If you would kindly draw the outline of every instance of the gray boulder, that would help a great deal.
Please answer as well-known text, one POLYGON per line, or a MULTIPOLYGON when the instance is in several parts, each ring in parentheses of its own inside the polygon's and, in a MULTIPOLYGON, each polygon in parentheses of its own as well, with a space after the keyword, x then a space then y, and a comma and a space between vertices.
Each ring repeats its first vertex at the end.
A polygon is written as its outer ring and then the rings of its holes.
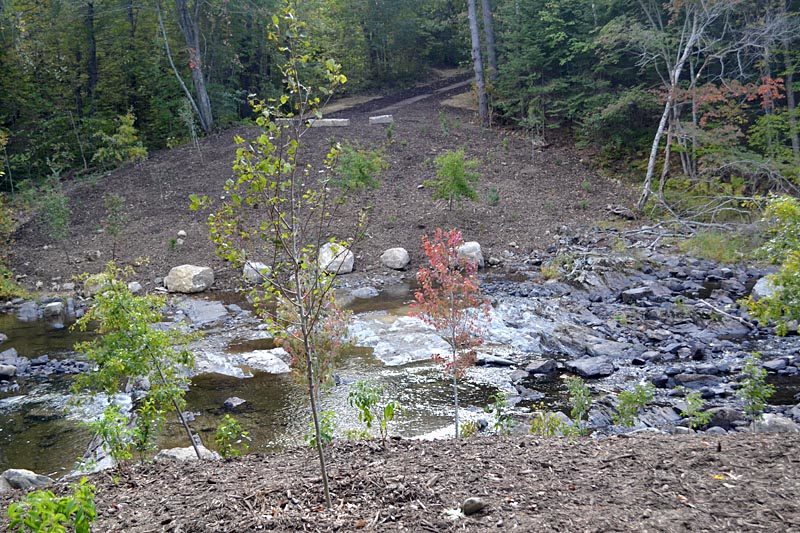
POLYGON ((0 477, 9 488, 19 490, 27 490, 37 488, 47 487, 53 483, 52 479, 46 476, 37 474, 29 470, 23 469, 8 469, 1 474, 0 477))
POLYGON ((639 287, 626 290, 621 293, 620 298, 623 303, 630 304, 640 300, 649 298, 653 296, 653 290, 649 287, 639 287))
POLYGON ((133 282, 128 283, 127 287, 130 292, 135 295, 139 294, 143 291, 143 287, 140 282, 135 281, 131 281, 133 282))
POLYGON ((787 366, 787 361, 783 358, 775 358, 764 362, 762 365, 767 371, 776 372, 785 369, 787 366))
POLYGON ((585 378, 596 378, 609 376, 614 373, 615 369, 611 361, 604 357, 589 357, 566 362, 567 368, 585 378))
POLYGON ((480 244, 474 240, 469 242, 466 242, 458 248, 458 253, 459 257, 463 258, 472 264, 476 264, 478 268, 483 268, 485 264, 480 244))
POLYGON ((779 415, 771 413, 768 413, 763 415, 761 420, 756 421, 756 431, 762 433, 796 433, 800 432, 800 426, 789 418, 779 415))
POLYGON ((181 293, 195 293, 209 289, 214 282, 214 273, 211 268, 186 264, 172 268, 164 280, 164 284, 169 291, 181 293))
POLYGON ((255 261, 247 261, 243 268, 243 276, 248 283, 259 284, 264 282, 267 275, 268 276, 271 270, 269 266, 264 263, 255 261))
POLYGON ((0 344, 8 340, 8 336, 2 333, 0 333, 0 344))
POLYGON ((15 376, 16 372, 16 366, 12 365, 4 364, 0 364, 0 380, 7 380, 15 376))
POLYGON ((318 256, 318 264, 326 271, 330 273, 345 274, 352 272, 354 265, 354 254, 348 249, 336 243, 326 243, 320 248, 318 256))
POLYGON ((410 262, 410 257, 408 251, 401 247, 394 247, 396 248, 391 248, 384 251, 380 258, 381 263, 386 267, 396 270, 403 270, 410 262))
POLYGON ((356 298, 363 299, 367 299, 376 297, 379 295, 379 291, 374 287, 369 286, 365 286, 356 289, 351 292, 351 295, 356 298))
POLYGON ((554 372, 556 369, 556 361, 549 359, 534 359, 528 363, 528 364, 525 368, 526 371, 532 374, 548 374, 554 372))
POLYGON ((64 312, 64 303, 60 301, 57 301, 46 304, 43 309, 43 316, 47 318, 56 317, 60 317, 64 312))
POLYGON ((724 430, 730 430, 734 428, 736 424, 735 423, 744 420, 743 414, 735 409, 728 407, 715 407, 707 410, 711 417, 708 424, 709 428, 718 427, 724 430))
POLYGON ((780 289, 770 278, 768 275, 759 279, 753 287, 751 294, 753 300, 757 301, 762 298, 774 296, 780 289))
POLYGON ((223 405, 226 409, 233 411, 237 410, 239 408, 247 403, 244 399, 234 396, 226 399, 223 405))
POLYGON ((40 317, 40 311, 38 305, 33 301, 26 301, 20 305, 16 312, 17 319, 24 322, 30 322, 38 320, 40 317))
POLYGON ((194 326, 201 327, 210 325, 222 321, 228 317, 228 310, 221 302, 191 299, 186 299, 178 305, 178 309, 182 309, 194 326))
POLYGON ((721 378, 710 374, 682 374, 684 373, 673 376, 676 385, 686 387, 693 390, 697 390, 706 387, 716 387, 721 382, 721 378))

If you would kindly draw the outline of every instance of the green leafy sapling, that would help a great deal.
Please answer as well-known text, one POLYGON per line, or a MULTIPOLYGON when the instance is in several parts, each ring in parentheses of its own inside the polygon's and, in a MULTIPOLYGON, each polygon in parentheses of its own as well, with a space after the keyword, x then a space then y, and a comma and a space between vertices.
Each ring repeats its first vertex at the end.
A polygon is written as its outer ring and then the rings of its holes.
POLYGON ((388 424, 393 421, 396 414, 399 410, 399 404, 395 401, 390 401, 381 406, 379 404, 383 391, 382 387, 371 384, 365 381, 359 381, 354 384, 348 395, 348 403, 350 406, 358 409, 358 420, 366 425, 365 435, 369 435, 369 433, 376 418, 383 446, 386 446, 388 434, 388 424))
POLYGON ((766 381, 767 375, 767 371, 763 368, 759 354, 754 354, 746 359, 742 372, 741 386, 737 392, 737 396, 744 402, 744 412, 748 419, 752 422, 754 431, 756 428, 756 422, 761 419, 768 400, 775 393, 775 387, 766 381))
POLYGON ((100 146, 92 157, 92 162, 96 162, 106 169, 115 167, 126 162, 141 162, 147 158, 147 151, 139 137, 135 125, 136 118, 132 111, 117 117, 118 126, 115 132, 111 135, 101 132, 97 134, 100 146))
POLYGON ((566 382, 569 393, 569 398, 571 406, 570 416, 572 420, 575 431, 580 435, 584 435, 586 432, 585 422, 592 404, 591 393, 588 387, 580 377, 574 376, 566 378, 566 382))
POLYGON ((463 148, 455 151, 450 151, 440 155, 434 160, 437 178, 425 181, 425 185, 433 188, 433 196, 435 200, 447 200, 448 210, 452 210, 454 202, 464 199, 475 200, 479 197, 473 186, 479 179, 480 175, 473 171, 480 164, 476 159, 467 160, 463 148))
POLYGON ((493 415, 494 419, 493 426, 495 433, 502 435, 509 435, 515 424, 515 423, 509 412, 509 407, 507 395, 502 392, 496 392, 491 398, 491 403, 484 408, 485 412, 493 415))
POLYGON ((651 384, 637 384, 633 390, 626 390, 619 393, 618 398, 617 413, 612 416, 613 422, 618 425, 628 427, 633 427, 638 412, 653 401, 655 392, 655 387, 651 384))
POLYGON ((249 447, 249 433, 243 430, 239 422, 229 414, 226 414, 217 427, 214 440, 220 455, 224 458, 238 457, 247 451, 249 447))
POLYGON ((22 501, 10 503, 7 512, 9 520, 8 526, 10 531, 37 533, 42 532, 65 532, 69 527, 76 533, 89 533, 91 529, 91 523, 96 519, 95 494, 95 487, 84 477, 76 484, 72 484, 72 494, 61 497, 56 496, 53 492, 45 490, 38 490, 28 493, 22 501))
POLYGON ((685 400, 686 406, 681 412, 682 416, 688 419, 690 428, 695 429, 701 428, 707 426, 711 419, 712 415, 707 411, 703 410, 705 403, 700 392, 697 390, 686 395, 685 400))
POLYGON ((67 242, 70 232, 72 212, 70 206, 69 198, 65 193, 58 176, 53 176, 43 188, 37 203, 50 238, 60 245, 65 255, 67 262, 71 264, 67 242))
POLYGON ((103 273, 92 277, 101 289, 95 296, 93 304, 75 326, 83 332, 91 326, 98 334, 93 340, 80 343, 74 348, 95 366, 95 371, 79 375, 73 386, 74 393, 105 393, 109 398, 125 389, 130 382, 145 377, 150 384, 146 398, 133 413, 136 427, 135 448, 141 452, 151 444, 167 410, 174 410, 199 458, 200 452, 182 412, 189 371, 194 365, 193 355, 185 346, 189 338, 177 331, 156 329, 151 325, 162 320, 161 311, 165 304, 164 298, 154 296, 134 296, 123 279, 125 272, 110 262, 103 273))
POLYGON ((368 189, 376 189, 379 185, 378 176, 387 166, 378 151, 364 150, 348 145, 343 145, 339 150, 338 159, 335 165, 336 179, 332 182, 346 193, 362 191, 368 189))
POLYGON ((105 232, 112 240, 112 260, 116 260, 116 253, 119 237, 127 222, 127 218, 124 212, 124 206, 125 198, 114 193, 103 196, 106 215, 103 226, 105 232))
POLYGON ((309 424, 309 430, 305 437, 305 442, 309 447, 316 448, 320 445, 327 445, 333 442, 335 429, 335 412, 331 410, 327 410, 319 412, 319 426, 317 426, 312 419, 309 424), (318 436, 320 440, 317 440, 318 436))

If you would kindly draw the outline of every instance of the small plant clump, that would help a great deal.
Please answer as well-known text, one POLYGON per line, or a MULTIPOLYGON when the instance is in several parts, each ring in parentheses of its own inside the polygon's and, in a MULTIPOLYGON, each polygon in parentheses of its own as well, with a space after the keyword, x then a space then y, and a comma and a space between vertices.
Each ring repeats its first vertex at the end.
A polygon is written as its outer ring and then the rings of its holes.
POLYGON ((509 435, 515 424, 508 411, 509 406, 506 393, 498 392, 491 397, 491 403, 485 407, 485 412, 494 415, 493 429, 497 435, 509 435))
POLYGON ((95 487, 84 477, 76 484, 72 484, 72 494, 61 497, 56 496, 52 491, 39 490, 28 493, 23 500, 9 504, 7 515, 9 519, 9 530, 13 531, 42 532, 64 532, 69 527, 77 533, 89 533, 91 529, 91 523, 96 519, 95 494, 95 487))
POLYGON ((545 410, 544 405, 540 404, 534 416, 529 429, 530 434, 545 437, 553 437, 563 435, 565 429, 565 425, 561 418, 556 413, 545 410))
POLYGON ((474 421, 470 420, 462 423, 460 427, 460 434, 461 438, 470 438, 474 436, 479 432, 479 428, 478 424, 474 421))
POLYGON ((431 186, 434 191, 433 196, 435 200, 447 200, 448 210, 452 210, 454 202, 464 199, 475 200, 479 197, 473 186, 479 179, 479 175, 473 171, 480 163, 476 160, 467 160, 463 148, 455 151, 450 151, 440 155, 434 161, 437 178, 425 181, 425 186, 431 186))
POLYGON ((500 201, 500 193, 496 187, 491 187, 487 194, 487 204, 490 206, 495 207, 499 205, 500 201))
POLYGON ((214 440, 220 455, 224 458, 238 457, 244 453, 249 449, 249 433, 243 430, 239 422, 229 414, 226 414, 216 429, 214 440))
POLYGON ((682 410, 681 415, 688 419, 690 428, 695 429, 701 428, 707 426, 711 419, 711 413, 702 410, 705 404, 699 391, 694 391, 694 392, 687 394, 685 399, 686 403, 686 407, 682 410))
POLYGON ((570 416, 573 422, 573 426, 576 432, 580 435, 586 434, 586 429, 583 423, 587 417, 592 404, 591 394, 589 388, 581 378, 576 376, 572 376, 565 379, 569 393, 569 397, 571 406, 570 416))
POLYGON ((112 136, 102 132, 97 134, 101 146, 96 150, 91 162, 96 162, 106 169, 115 167, 129 161, 140 162, 147 158, 147 150, 138 136, 138 132, 134 125, 137 117, 130 111, 124 115, 118 116, 118 126, 116 131, 112 136))
MULTIPOLYGON (((319 429, 320 443, 325 446, 333 442, 335 429, 335 412, 331 410, 319 411, 319 429)), ((308 446, 314 448, 318 447, 316 427, 312 419, 309 423, 309 430, 305 437, 305 441, 308 446)))
POLYGON ((352 146, 345 145, 338 149, 338 160, 334 168, 337 176, 332 182, 347 193, 355 192, 367 189, 375 189, 379 187, 378 175, 387 167, 379 152, 375 151, 358 149, 352 146))
POLYGON ((633 390, 626 390, 619 393, 618 398, 617 413, 613 415, 612 419, 614 423, 621 426, 630 427, 634 425, 636 417, 641 409, 645 407, 653 401, 655 392, 655 387, 651 384, 637 384, 633 390))
POLYGON ((741 386, 737 392, 737 396, 744 401, 744 411, 746 416, 752 422, 754 430, 756 421, 761 419, 768 400, 775 393, 775 387, 766 382, 767 372, 762 366, 759 354, 754 354, 748 357, 742 370, 742 377, 741 386))
POLYGON ((116 260, 116 251, 119 237, 127 222, 127 218, 124 212, 124 206, 125 198, 117 194, 108 194, 104 196, 104 204, 106 212, 106 216, 103 226, 105 233, 112 238, 112 260, 116 260))
MULTIPOLYGON (((379 404, 383 391, 382 387, 370 384, 365 381, 359 381, 354 384, 348 395, 348 404, 359 410, 358 417, 359 421, 365 424, 366 428, 363 433, 368 439, 374 421, 377 420, 383 446, 385 447, 388 435, 388 424, 394 420, 395 415, 399 410, 399 404, 393 400, 386 403, 381 407, 379 404)), ((355 437, 358 433, 350 432, 349 436, 355 437)))

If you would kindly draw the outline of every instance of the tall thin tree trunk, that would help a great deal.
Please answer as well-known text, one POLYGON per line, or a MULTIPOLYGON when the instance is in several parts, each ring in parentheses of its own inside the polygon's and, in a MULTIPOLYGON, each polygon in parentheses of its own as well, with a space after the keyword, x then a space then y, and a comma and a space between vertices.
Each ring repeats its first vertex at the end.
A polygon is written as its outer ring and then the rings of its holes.
POLYGON ((786 72, 785 79, 788 119, 789 117, 790 135, 794 160, 796 164, 800 164, 800 131, 798 131, 797 111, 794 87, 794 66, 791 57, 791 50, 788 38, 783 39, 784 55, 784 61, 786 72))
POLYGON ((481 50, 480 38, 477 15, 476 0, 468 0, 468 12, 471 40, 471 52, 475 75, 479 114, 481 123, 484 127, 488 125, 488 101, 486 91, 481 50))
POLYGON ((670 124, 667 134, 666 146, 664 153, 664 160, 659 185, 658 194, 659 200, 662 204, 666 204, 665 193, 665 185, 669 175, 671 152, 671 146, 673 138, 674 125, 670 124))
POLYGON ((97 53, 94 22, 95 18, 94 2, 91 0, 86 2, 86 12, 85 21, 87 44, 87 97, 91 114, 95 109, 95 99, 94 97, 99 76, 97 53))
POLYGON ((167 36, 160 7, 160 0, 157 0, 155 4, 159 26, 164 40, 166 54, 171 67, 184 93, 191 105, 194 111, 202 122, 201 112, 192 94, 187 87, 174 62, 169 44, 168 36, 167 36))
POLYGON ((498 69, 493 21, 491 6, 491 0, 481 0, 482 4, 483 18, 483 28, 486 41, 487 57, 489 65, 489 74, 490 78, 493 82, 497 80, 499 72, 498 69))
POLYGON ((657 156, 661 138, 665 129, 669 115, 671 111, 673 100, 673 91, 670 91, 652 144, 649 158, 645 180, 640 198, 637 204, 637 210, 641 212, 646 204, 650 194, 657 156))
POLYGON ((198 20, 200 3, 196 1, 191 11, 186 0, 175 0, 175 4, 178 15, 179 26, 184 37, 189 54, 189 65, 196 96, 196 107, 198 111, 200 124, 205 133, 210 133, 213 127, 213 118, 210 100, 206 88, 201 59, 199 39, 199 27, 198 20))

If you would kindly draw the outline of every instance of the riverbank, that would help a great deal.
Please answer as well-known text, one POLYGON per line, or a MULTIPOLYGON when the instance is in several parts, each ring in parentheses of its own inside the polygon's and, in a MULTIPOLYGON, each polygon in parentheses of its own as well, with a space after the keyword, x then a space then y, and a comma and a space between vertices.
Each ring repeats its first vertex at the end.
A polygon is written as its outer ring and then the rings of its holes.
MULTIPOLYGON (((155 531, 222 532, 262 530, 285 531, 682 531, 790 531, 800 527, 800 460, 796 457, 800 435, 657 436, 642 434, 598 440, 584 438, 478 437, 462 441, 393 441, 385 451, 376 443, 337 442, 328 450, 334 509, 324 509, 317 461, 311 449, 297 448, 278 455, 252 455, 224 462, 159 463, 135 466, 117 479, 111 472, 94 475, 90 480, 98 486, 96 531, 150 532, 155 531), (452 512, 468 497, 480 497, 486 508, 465 518, 452 512)), ((19 494, 4 494, 2 507, 19 494)))

